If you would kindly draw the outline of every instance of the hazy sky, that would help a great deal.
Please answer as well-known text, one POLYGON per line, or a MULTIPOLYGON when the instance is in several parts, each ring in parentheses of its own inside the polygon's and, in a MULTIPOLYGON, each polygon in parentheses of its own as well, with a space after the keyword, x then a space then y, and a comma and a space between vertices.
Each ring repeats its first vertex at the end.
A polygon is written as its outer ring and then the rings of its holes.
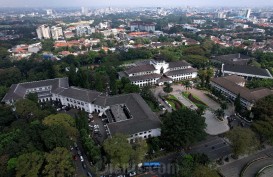
POLYGON ((139 7, 148 6, 154 6, 152 7, 161 6, 187 6, 185 5, 194 6, 242 6, 246 7, 265 6, 273 6, 273 0, 0 0, 0 7, 64 7, 71 6, 69 7, 78 6, 96 7, 101 6, 131 6, 129 7, 135 6, 139 7))

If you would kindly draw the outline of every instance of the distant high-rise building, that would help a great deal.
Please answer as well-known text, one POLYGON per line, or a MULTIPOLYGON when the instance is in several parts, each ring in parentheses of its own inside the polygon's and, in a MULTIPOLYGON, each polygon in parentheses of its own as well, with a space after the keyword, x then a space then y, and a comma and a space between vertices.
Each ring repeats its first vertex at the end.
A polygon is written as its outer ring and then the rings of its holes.
POLYGON ((130 23, 131 32, 132 31, 146 31, 148 32, 153 31, 154 33, 155 29, 155 25, 156 25, 155 23, 151 23, 139 21, 134 21, 130 23))
POLYGON ((40 26, 36 29, 37 35, 39 39, 50 39, 51 38, 50 29, 48 25, 42 25, 40 26))
POLYGON ((251 9, 243 9, 241 10, 240 10, 238 14, 240 17, 249 19, 251 14, 251 9))
POLYGON ((251 10, 252 9, 247 9, 246 12, 246 18, 249 19, 250 18, 251 10))
POLYGON ((226 13, 224 12, 218 12, 217 17, 221 19, 226 18, 226 13))
POLYGON ((81 7, 81 11, 82 15, 88 15, 88 8, 84 7, 81 7))
POLYGON ((63 32, 61 27, 52 26, 51 29, 51 34, 53 39, 56 40, 57 40, 61 37, 63 37, 63 32))
POLYGON ((52 14, 53 16, 53 10, 51 9, 47 9, 46 11, 47 15, 51 16, 52 14))

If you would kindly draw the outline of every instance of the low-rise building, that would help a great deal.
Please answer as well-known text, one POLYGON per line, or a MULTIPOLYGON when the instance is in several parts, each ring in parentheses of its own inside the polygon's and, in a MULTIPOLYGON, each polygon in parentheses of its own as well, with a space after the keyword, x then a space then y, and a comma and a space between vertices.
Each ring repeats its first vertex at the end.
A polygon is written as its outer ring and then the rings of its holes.
POLYGON ((249 57, 249 56, 238 53, 239 54, 233 54, 218 56, 214 58, 213 57, 213 61, 222 64, 221 71, 224 76, 227 75, 233 75, 242 76, 248 79, 257 78, 262 78, 273 79, 273 78, 270 72, 266 69, 248 65, 248 64, 251 60, 255 60, 255 58, 249 57))
POLYGON ((235 101, 236 97, 240 94, 242 106, 249 110, 253 107, 254 103, 260 99, 269 95, 273 94, 273 91, 269 89, 265 88, 249 89, 245 87, 244 88, 245 83, 245 79, 242 77, 234 75, 230 75, 232 76, 220 77, 211 79, 210 83, 213 88, 219 91, 229 99, 233 101, 235 101))
POLYGON ((150 108, 141 96, 135 93, 112 96, 105 96, 103 93, 92 90, 69 86, 68 82, 68 78, 55 78, 57 79, 52 79, 14 84, 10 88, 8 92, 1 101, 11 105, 13 105, 18 99, 23 99, 30 93, 37 93, 40 102, 51 101, 57 101, 61 103, 61 105, 79 109, 89 113, 99 113, 107 118, 109 123, 105 126, 109 131, 109 136, 119 133, 129 135, 128 139, 132 142, 137 138, 145 138, 160 136, 161 132, 159 119, 154 112, 152 112, 150 108))
POLYGON ((123 76, 124 77, 128 78, 131 82, 133 84, 140 86, 140 87, 148 85, 162 85, 165 83, 161 81, 166 81, 169 83, 186 79, 192 79, 197 77, 197 69, 193 68, 190 64, 185 61, 180 61, 172 62, 168 63, 163 60, 155 60, 153 59, 148 61, 141 63, 136 64, 136 65, 126 69, 126 70, 118 73, 120 80, 123 76))

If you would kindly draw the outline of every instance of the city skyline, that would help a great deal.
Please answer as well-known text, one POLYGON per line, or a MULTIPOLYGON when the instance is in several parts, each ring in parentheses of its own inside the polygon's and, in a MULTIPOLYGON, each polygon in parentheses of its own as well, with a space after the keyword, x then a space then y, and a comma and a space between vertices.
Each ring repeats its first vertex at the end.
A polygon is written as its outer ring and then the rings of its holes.
POLYGON ((272 6, 273 0, 243 0, 239 1, 231 0, 224 0, 220 1, 216 0, 208 0, 204 1, 198 0, 175 0, 171 1, 161 0, 151 0, 147 1, 143 0, 134 1, 128 0, 80 0, 76 2, 72 0, 57 0, 59 1, 51 0, 46 1, 38 0, 14 0, 8 1, 4 0, 0 0, 1 7, 78 7, 82 6, 91 7, 106 7, 110 6, 117 7, 155 7, 159 6, 164 7, 169 7, 192 6, 203 6, 210 7, 214 6, 239 7, 253 7, 272 6))

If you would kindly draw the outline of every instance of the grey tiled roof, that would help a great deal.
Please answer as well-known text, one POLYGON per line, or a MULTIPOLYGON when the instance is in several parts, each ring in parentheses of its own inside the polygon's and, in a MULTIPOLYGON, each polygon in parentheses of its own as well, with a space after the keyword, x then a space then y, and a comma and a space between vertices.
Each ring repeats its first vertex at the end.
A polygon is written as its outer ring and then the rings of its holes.
POLYGON ((240 65, 235 65, 225 64, 224 67, 224 71, 236 72, 237 73, 242 73, 254 75, 261 76, 272 77, 269 72, 265 69, 259 68, 254 66, 240 65))
POLYGON ((125 73, 130 74, 142 72, 155 71, 155 69, 153 65, 147 64, 143 64, 145 65, 134 66, 126 70, 125 69, 125 73))
POLYGON ((217 60, 223 63, 230 64, 245 65, 247 65, 248 61, 252 59, 253 59, 253 58, 246 55, 241 54, 237 53, 238 54, 232 54, 217 56, 216 55, 215 60, 217 60))
POLYGON ((169 64, 169 68, 183 67, 186 66, 190 66, 192 65, 187 62, 183 60, 180 61, 170 62, 169 64))
POLYGON ((190 73, 197 72, 197 69, 193 68, 186 68, 188 69, 183 69, 177 70, 169 71, 165 73, 166 76, 170 76, 182 74, 190 73))
POLYGON ((21 98, 24 98, 27 89, 42 87, 47 86, 51 86, 51 91, 54 92, 61 89, 68 88, 69 86, 67 77, 63 78, 59 78, 43 80, 39 81, 27 82, 23 83, 15 84, 12 85, 7 93, 2 100, 3 101, 13 100, 17 100, 21 98))
POLYGON ((128 76, 124 71, 120 71, 119 73, 118 71, 118 75, 122 78, 123 77, 128 77, 128 76))
POLYGON ((137 76, 128 77, 131 82, 136 81, 138 81, 150 79, 160 78, 162 76, 159 74, 152 73, 154 74, 149 74, 145 75, 137 76))
POLYGON ((133 118, 125 121, 112 123, 108 124, 111 134, 122 133, 130 135, 133 134, 140 132, 145 131, 152 129, 160 128, 160 123, 161 125, 159 118, 154 114, 156 113, 152 112, 150 108, 141 96, 138 94, 132 93, 134 94, 116 95, 118 96, 108 97, 105 102, 104 106, 107 106, 119 104, 125 104, 128 108, 133 118))
POLYGON ((59 93, 59 95, 71 98, 78 100, 84 101, 86 102, 90 102, 90 103, 94 101, 100 94, 101 96, 101 93, 93 90, 84 89, 76 87, 72 87, 74 86, 67 88, 69 89, 64 89, 63 91, 59 93))
POLYGON ((220 77, 216 78, 210 79, 212 80, 210 81, 220 86, 233 93, 237 95, 240 94, 241 97, 250 102, 259 100, 260 99, 273 93, 270 89, 264 88, 260 88, 253 90, 247 89, 249 88, 242 87, 233 82, 229 80, 224 77, 220 77))
POLYGON ((226 79, 233 82, 237 84, 240 83, 247 81, 244 79, 244 77, 239 76, 235 75, 228 75, 230 76, 226 76, 225 79, 226 79))

